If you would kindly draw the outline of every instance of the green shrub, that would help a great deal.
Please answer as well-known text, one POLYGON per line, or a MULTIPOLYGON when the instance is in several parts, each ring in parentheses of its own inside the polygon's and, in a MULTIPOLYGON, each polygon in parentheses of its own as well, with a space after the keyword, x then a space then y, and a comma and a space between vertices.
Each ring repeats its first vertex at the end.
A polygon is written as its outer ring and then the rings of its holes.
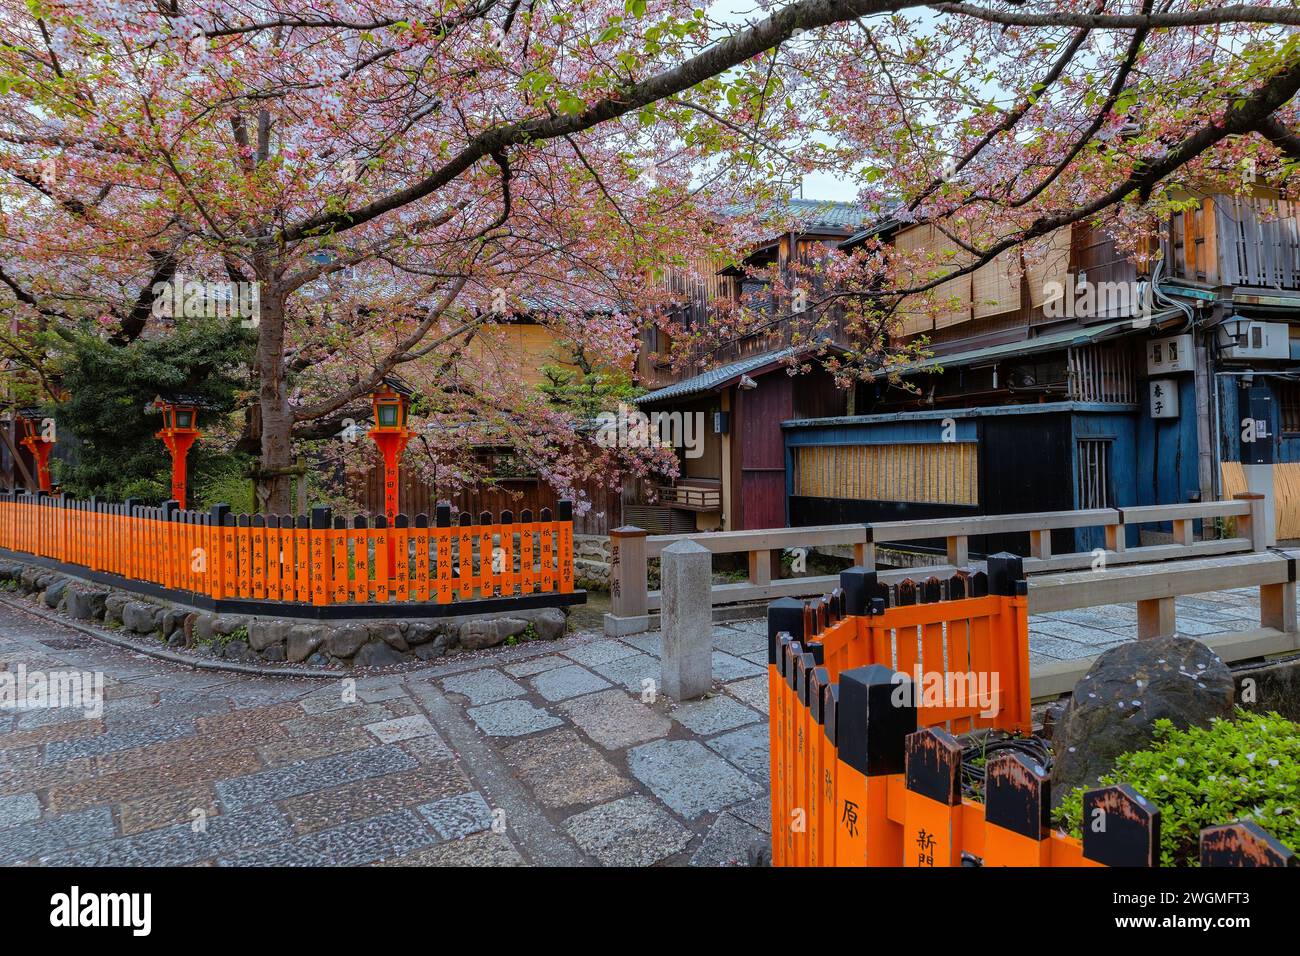
MULTIPOLYGON (((1293 849, 1300 849, 1300 726, 1275 713, 1255 714, 1239 708, 1234 720, 1216 719, 1209 728, 1175 729, 1169 720, 1156 721, 1154 742, 1149 749, 1120 755, 1113 773, 1102 778, 1103 785, 1127 783, 1161 810, 1161 864, 1167 866, 1197 866, 1201 828, 1250 820, 1293 849)), ((1081 834, 1083 788, 1077 788, 1058 806, 1056 824, 1076 836, 1081 834)))

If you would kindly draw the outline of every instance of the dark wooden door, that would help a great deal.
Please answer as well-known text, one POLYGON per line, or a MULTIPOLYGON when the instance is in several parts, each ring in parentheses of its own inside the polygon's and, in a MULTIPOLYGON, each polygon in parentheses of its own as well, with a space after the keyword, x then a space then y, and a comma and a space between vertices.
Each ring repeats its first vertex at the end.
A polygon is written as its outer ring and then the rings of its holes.
POLYGON ((781 422, 793 417, 793 380, 782 369, 760 376, 754 389, 736 391, 742 406, 740 421, 740 492, 741 510, 738 524, 732 525, 739 530, 777 528, 786 526, 785 505, 786 491, 785 458, 781 422))

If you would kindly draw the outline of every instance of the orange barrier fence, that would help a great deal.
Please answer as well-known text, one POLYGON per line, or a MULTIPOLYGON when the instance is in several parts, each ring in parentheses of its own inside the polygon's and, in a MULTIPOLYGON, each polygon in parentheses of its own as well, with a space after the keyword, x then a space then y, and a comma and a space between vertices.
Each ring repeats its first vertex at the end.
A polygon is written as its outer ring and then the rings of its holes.
MULTIPOLYGON (((962 794, 962 746, 953 734, 997 730, 1029 734, 1028 637, 1024 578, 1019 557, 995 554, 988 559, 988 574, 960 571, 949 580, 907 581, 889 589, 871 572, 857 567, 841 573, 840 588, 815 601, 777 600, 768 605, 768 641, 771 768, 772 861, 775 866, 1029 866, 1155 866, 1159 859, 1160 810, 1126 785, 1085 792, 1082 841, 1049 828, 1050 782, 1045 768, 1025 753, 1003 750, 987 759, 981 802, 962 794)), ((1295 854, 1251 822, 1201 831, 1202 865, 1296 865, 1295 854)))
POLYGON ((286 602, 319 606, 411 602, 444 604, 462 600, 573 593, 572 503, 560 501, 554 518, 548 508, 539 513, 502 511, 497 521, 485 511, 476 524, 467 512, 455 518, 447 506, 438 506, 432 526, 427 515, 396 515, 390 527, 385 515, 334 517, 328 508, 314 508, 310 516, 234 515, 222 504, 207 512, 180 510, 173 501, 158 507, 0 492, 0 548, 59 563, 72 573, 83 569, 221 601, 240 600, 286 602))

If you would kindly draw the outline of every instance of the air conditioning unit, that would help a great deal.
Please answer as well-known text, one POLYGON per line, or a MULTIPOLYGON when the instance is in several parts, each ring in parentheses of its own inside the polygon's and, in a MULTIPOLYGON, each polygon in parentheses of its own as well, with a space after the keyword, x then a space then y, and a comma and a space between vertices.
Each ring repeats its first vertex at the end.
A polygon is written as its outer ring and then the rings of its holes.
POLYGON ((1252 320, 1247 322, 1239 322, 1234 343, 1223 348, 1220 355, 1225 359, 1232 360, 1267 359, 1286 359, 1290 358, 1289 327, 1286 323, 1261 322, 1252 320))

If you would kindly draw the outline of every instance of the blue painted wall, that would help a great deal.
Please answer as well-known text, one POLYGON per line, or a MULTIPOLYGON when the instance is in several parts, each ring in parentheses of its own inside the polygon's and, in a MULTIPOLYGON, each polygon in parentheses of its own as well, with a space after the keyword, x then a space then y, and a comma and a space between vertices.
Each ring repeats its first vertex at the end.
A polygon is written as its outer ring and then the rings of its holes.
MULTIPOLYGON (((1228 375, 1215 376, 1219 394, 1221 421, 1220 454, 1223 461, 1240 461, 1240 377, 1228 375)), ((1256 374, 1255 383, 1267 386, 1274 396, 1272 421, 1270 425, 1271 432, 1279 437, 1275 447, 1276 461, 1281 462, 1300 462, 1300 435, 1282 435, 1281 430, 1281 409, 1276 382, 1268 377, 1256 374)))

